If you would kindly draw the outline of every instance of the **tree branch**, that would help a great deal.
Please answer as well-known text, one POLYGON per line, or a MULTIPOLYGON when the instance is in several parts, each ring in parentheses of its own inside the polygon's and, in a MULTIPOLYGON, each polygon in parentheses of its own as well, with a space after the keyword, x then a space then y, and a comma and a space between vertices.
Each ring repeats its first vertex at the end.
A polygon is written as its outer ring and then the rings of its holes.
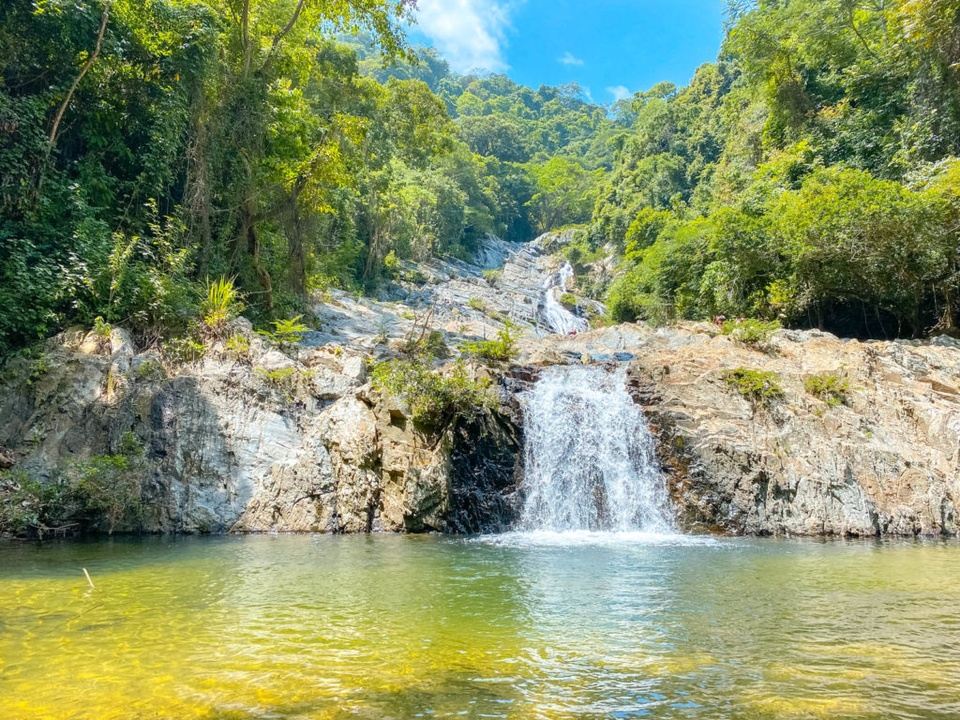
POLYGON ((98 57, 102 48, 110 12, 111 0, 106 0, 103 11, 94 49, 82 67, 80 72, 74 80, 68 91, 55 116, 48 140, 47 156, 51 153, 57 141, 60 126, 64 115, 79 85, 98 57))
POLYGON ((289 20, 279 32, 273 37, 270 49, 261 69, 266 70, 272 62, 274 56, 280 44, 285 36, 289 34, 292 30, 303 11, 307 0, 298 0, 297 4, 289 20))

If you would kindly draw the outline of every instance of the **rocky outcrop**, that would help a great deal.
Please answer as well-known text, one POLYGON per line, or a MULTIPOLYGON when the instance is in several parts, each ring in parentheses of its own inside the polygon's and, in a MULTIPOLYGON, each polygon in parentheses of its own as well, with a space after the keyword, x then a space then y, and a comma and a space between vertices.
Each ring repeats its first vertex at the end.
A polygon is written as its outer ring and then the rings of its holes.
POLYGON ((953 340, 873 342, 845 341, 820 332, 778 331, 763 350, 737 343, 705 323, 658 329, 624 324, 571 336, 547 336, 538 321, 544 276, 556 270, 558 260, 550 254, 573 236, 556 232, 523 247, 489 240, 477 262, 439 261, 419 267, 429 282, 398 289, 393 297, 373 300, 335 292, 316 309, 320 329, 296 349, 280 352, 238 321, 233 330, 249 340, 250 351, 241 358, 216 343, 201 361, 172 369, 154 352, 137 352, 127 335, 115 330, 109 338, 71 331, 50 342, 41 354, 9 361, 0 384, 0 470, 54 482, 88 459, 117 453, 131 436, 143 448, 142 489, 145 528, 152 531, 481 532, 510 528, 522 501, 522 423, 515 397, 535 380, 539 368, 560 363, 630 363, 633 392, 651 420, 680 524, 688 530, 757 534, 838 535, 957 535, 960 528, 960 343, 953 340), (501 381, 502 408, 428 436, 416 429, 401 402, 375 394, 367 380, 367 362, 390 354, 415 328, 437 330, 455 355, 460 341, 494 336, 509 316, 516 329, 521 363, 501 381), (773 372, 783 394, 766 405, 748 401, 723 379, 735 367, 773 372), (822 372, 844 377, 850 386, 844 403, 831 405, 807 391, 804 380, 822 372), (503 262, 502 272, 484 278, 483 268, 503 262))
POLYGON ((960 525, 960 343, 946 337, 930 341, 857 342, 818 332, 778 331, 765 352, 736 343, 708 325, 689 325, 656 331, 638 326, 613 328, 553 343, 559 351, 577 349, 599 358, 618 351, 631 353, 634 388, 659 438, 660 455, 670 478, 673 497, 682 524, 689 529, 755 534, 834 535, 957 535, 960 525), (774 372, 784 395, 766 405, 750 403, 722 378, 725 371, 740 367, 774 372), (847 402, 832 406, 805 390, 804 379, 826 372, 848 379, 847 402))
POLYGON ((365 355, 335 345, 299 349, 288 355, 264 343, 243 320, 233 329, 250 341, 249 355, 238 359, 216 343, 201 361, 168 371, 154 352, 137 354, 125 333, 115 330, 107 343, 81 333, 67 333, 50 342, 42 354, 9 362, 5 370, 7 380, 0 390, 0 443, 6 459, 19 471, 47 483, 57 482, 79 463, 118 452, 125 439, 131 437, 144 449, 141 482, 145 531, 172 532, 270 531, 287 532, 445 531, 478 532, 502 525, 510 510, 500 507, 513 479, 517 432, 508 420, 490 412, 468 428, 452 427, 435 437, 416 430, 402 406, 375 393, 367 383, 365 355))

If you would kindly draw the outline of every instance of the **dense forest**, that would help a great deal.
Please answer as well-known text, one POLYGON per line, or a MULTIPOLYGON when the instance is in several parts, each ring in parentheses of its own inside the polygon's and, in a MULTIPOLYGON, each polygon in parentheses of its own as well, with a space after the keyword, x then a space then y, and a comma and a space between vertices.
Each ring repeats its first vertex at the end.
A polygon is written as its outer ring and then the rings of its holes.
POLYGON ((920 335, 954 330, 960 306, 960 79, 960 0, 768 0, 730 5, 727 35, 718 62, 701 67, 687 88, 662 83, 610 109, 591 105, 576 86, 532 90, 499 75, 456 75, 433 52, 411 49, 402 34, 415 6, 411 0, 100 0, 11 0, 0 7, 0 352, 22 346, 71 324, 120 323, 145 342, 191 333, 213 279, 231 278, 255 323, 302 314, 312 293, 332 286, 370 292, 395 274, 399 259, 466 254, 489 232, 518 242, 562 225, 583 224, 582 256, 614 254, 619 270, 593 290, 609 302, 611 320, 750 316, 859 336, 920 335))
POLYGON ((607 140, 616 127, 603 109, 583 102, 577 88, 528 90, 502 77, 458 77, 432 54, 410 50, 401 33, 414 4, 406 0, 349 0, 315 3, 290 0, 182 0, 86 2, 14 0, 0 9, 0 350, 20 346, 75 322, 89 327, 98 318, 130 327, 144 343, 191 332, 210 279, 227 278, 241 291, 247 314, 258 323, 303 312, 312 291, 332 286, 367 292, 383 282, 402 258, 465 254, 487 232, 523 241, 557 223, 589 220, 599 174, 614 161, 607 140))
POLYGON ((718 63, 701 67, 686 89, 661 84, 632 99, 633 130, 600 194, 589 236, 595 247, 612 244, 624 258, 623 272, 608 291, 613 319, 707 318, 715 315, 760 317, 793 325, 823 327, 847 336, 888 337, 954 331, 958 318, 960 223, 960 46, 960 1, 951 0, 763 0, 731 5, 728 32, 718 63))

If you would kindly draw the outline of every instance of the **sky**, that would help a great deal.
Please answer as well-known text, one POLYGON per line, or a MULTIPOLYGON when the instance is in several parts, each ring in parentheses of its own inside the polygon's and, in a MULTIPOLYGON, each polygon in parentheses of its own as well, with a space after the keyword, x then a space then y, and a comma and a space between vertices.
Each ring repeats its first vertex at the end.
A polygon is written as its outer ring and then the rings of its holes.
POLYGON ((432 46, 460 73, 475 70, 505 73, 516 81, 532 87, 578 82, 593 101, 604 105, 665 80, 684 86, 698 66, 715 59, 722 40, 725 0, 418 0, 418 26, 410 33, 414 43, 432 46))

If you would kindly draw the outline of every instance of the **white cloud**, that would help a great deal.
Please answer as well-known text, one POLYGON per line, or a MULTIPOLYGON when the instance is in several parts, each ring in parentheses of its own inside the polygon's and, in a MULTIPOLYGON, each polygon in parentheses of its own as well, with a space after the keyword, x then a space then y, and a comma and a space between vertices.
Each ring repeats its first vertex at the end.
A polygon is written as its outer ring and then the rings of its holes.
POLYGON ((558 60, 559 63, 570 66, 580 66, 584 65, 584 60, 574 55, 567 50, 558 60))
POLYGON ((621 85, 608 87, 606 89, 613 97, 615 102, 616 102, 630 98, 634 94, 626 87, 621 85))
POLYGON ((509 16, 512 4, 511 0, 418 0, 416 16, 419 30, 430 39, 435 47, 455 71, 464 72, 475 70, 500 71, 508 68, 504 55, 506 32, 510 27, 509 16))

